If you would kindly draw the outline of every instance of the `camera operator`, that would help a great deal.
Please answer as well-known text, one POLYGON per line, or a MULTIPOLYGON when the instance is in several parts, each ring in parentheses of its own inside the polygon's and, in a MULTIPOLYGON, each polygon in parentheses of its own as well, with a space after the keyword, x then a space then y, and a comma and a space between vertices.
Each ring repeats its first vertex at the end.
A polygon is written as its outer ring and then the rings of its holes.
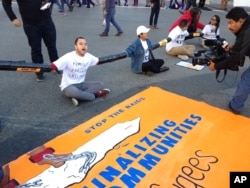
MULTIPOLYGON (((250 17, 244 8, 238 7, 233 7, 226 15, 228 24, 228 28, 231 32, 235 34, 236 38, 234 45, 227 48, 227 51, 230 47, 230 55, 224 61, 214 62, 210 61, 210 65, 208 66, 211 71, 225 69, 238 70, 238 66, 243 66, 244 61, 244 57, 246 56, 250 57, 250 17)), ((250 67, 245 70, 241 76, 241 79, 237 86, 236 92, 229 103, 229 107, 232 112, 239 115, 242 110, 250 92, 250 67)))

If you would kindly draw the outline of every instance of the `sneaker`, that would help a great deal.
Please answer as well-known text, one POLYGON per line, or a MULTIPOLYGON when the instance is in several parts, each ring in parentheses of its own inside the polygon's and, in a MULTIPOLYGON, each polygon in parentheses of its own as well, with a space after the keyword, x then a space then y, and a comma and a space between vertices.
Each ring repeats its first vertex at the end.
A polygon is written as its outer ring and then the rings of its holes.
POLYGON ((241 112, 234 109, 233 108, 231 105, 230 101, 228 105, 229 108, 234 114, 239 115, 240 113, 241 112))
POLYGON ((36 80, 38 81, 36 82, 40 82, 44 81, 44 75, 42 74, 38 74, 36 80))
POLYGON ((169 67, 164 66, 160 68, 160 72, 164 72, 169 70, 169 67))
POLYGON ((122 30, 121 32, 119 32, 114 36, 119 36, 123 34, 122 30))
POLYGON ((183 60, 188 60, 190 58, 186 55, 178 55, 177 57, 183 60))
POLYGON ((153 29, 159 29, 156 24, 155 26, 154 24, 153 29))
POLYGON ((103 33, 100 34, 100 36, 108 36, 108 34, 103 32, 103 33))
POLYGON ((103 89, 95 93, 95 96, 99 98, 101 97, 105 97, 106 95, 110 93, 110 89, 106 88, 103 89))
POLYGON ((78 106, 79 104, 78 100, 75 98, 71 98, 72 102, 74 106, 78 106))

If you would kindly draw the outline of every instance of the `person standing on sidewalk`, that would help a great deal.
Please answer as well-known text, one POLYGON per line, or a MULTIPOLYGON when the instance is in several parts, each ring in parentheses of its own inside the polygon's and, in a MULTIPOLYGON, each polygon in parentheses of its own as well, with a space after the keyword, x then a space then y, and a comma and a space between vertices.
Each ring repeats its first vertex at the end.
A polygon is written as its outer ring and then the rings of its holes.
MULTIPOLYGON (((47 1, 37 0, 17 0, 17 2, 23 23, 23 28, 28 40, 29 45, 31 48, 31 58, 33 63, 42 64, 44 61, 42 53, 42 40, 43 40, 47 48, 50 60, 52 62, 58 59, 58 55, 56 45, 56 29, 51 16, 51 10, 49 6, 42 10, 42 5, 48 3, 47 1)), ((21 27, 22 23, 17 17, 13 11, 12 6, 12 0, 2 0, 2 4, 5 11, 7 15, 12 22, 15 27, 21 27)), ((39 82, 44 80, 44 76, 43 72, 39 73, 36 73, 38 83, 39 82)))
POLYGON ((108 36, 108 35, 110 28, 110 23, 112 23, 115 28, 116 28, 117 32, 116 36, 120 36, 123 32, 121 28, 117 22, 116 23, 115 16, 115 10, 116 12, 115 8, 116 4, 115 6, 115 0, 106 0, 105 3, 105 12, 106 18, 105 16, 106 22, 105 29, 103 33, 100 34, 100 36, 108 36))
POLYGON ((160 0, 151 0, 151 5, 150 3, 151 9, 151 13, 149 19, 149 24, 151 29, 158 29, 157 24, 160 11, 160 0))

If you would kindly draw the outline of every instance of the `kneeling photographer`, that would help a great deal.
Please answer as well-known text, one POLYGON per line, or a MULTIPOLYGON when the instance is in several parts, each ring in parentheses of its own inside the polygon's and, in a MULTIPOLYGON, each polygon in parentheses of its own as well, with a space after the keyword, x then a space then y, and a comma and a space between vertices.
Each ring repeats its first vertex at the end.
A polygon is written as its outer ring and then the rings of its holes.
MULTIPOLYGON (((236 38, 234 45, 230 47, 231 55, 226 57, 224 60, 218 62, 214 62, 210 60, 210 64, 208 66, 211 71, 226 69, 237 70, 239 66, 243 66, 244 60, 243 60, 245 56, 250 57, 250 17, 244 8, 238 7, 234 7, 228 12, 226 16, 228 24, 228 28, 231 32, 235 34, 236 38)), ((250 67, 242 73, 240 82, 238 83, 236 91, 234 95, 229 103, 229 107, 232 112, 239 115, 242 110, 250 92, 250 67)))

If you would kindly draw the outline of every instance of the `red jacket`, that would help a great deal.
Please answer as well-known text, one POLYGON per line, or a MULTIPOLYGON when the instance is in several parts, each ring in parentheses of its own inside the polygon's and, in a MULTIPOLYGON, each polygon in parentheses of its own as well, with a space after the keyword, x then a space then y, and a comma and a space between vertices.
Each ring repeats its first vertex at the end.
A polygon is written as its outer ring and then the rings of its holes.
MULTIPOLYGON (((169 33, 174 27, 178 26, 181 20, 186 19, 188 20, 188 25, 192 24, 191 23, 192 18, 190 14, 190 10, 186 10, 184 14, 177 20, 173 23, 169 30, 169 33)), ((198 27, 200 29, 202 30, 204 28, 204 24, 200 23, 200 15, 198 18, 198 22, 196 26, 196 31, 198 27)))

